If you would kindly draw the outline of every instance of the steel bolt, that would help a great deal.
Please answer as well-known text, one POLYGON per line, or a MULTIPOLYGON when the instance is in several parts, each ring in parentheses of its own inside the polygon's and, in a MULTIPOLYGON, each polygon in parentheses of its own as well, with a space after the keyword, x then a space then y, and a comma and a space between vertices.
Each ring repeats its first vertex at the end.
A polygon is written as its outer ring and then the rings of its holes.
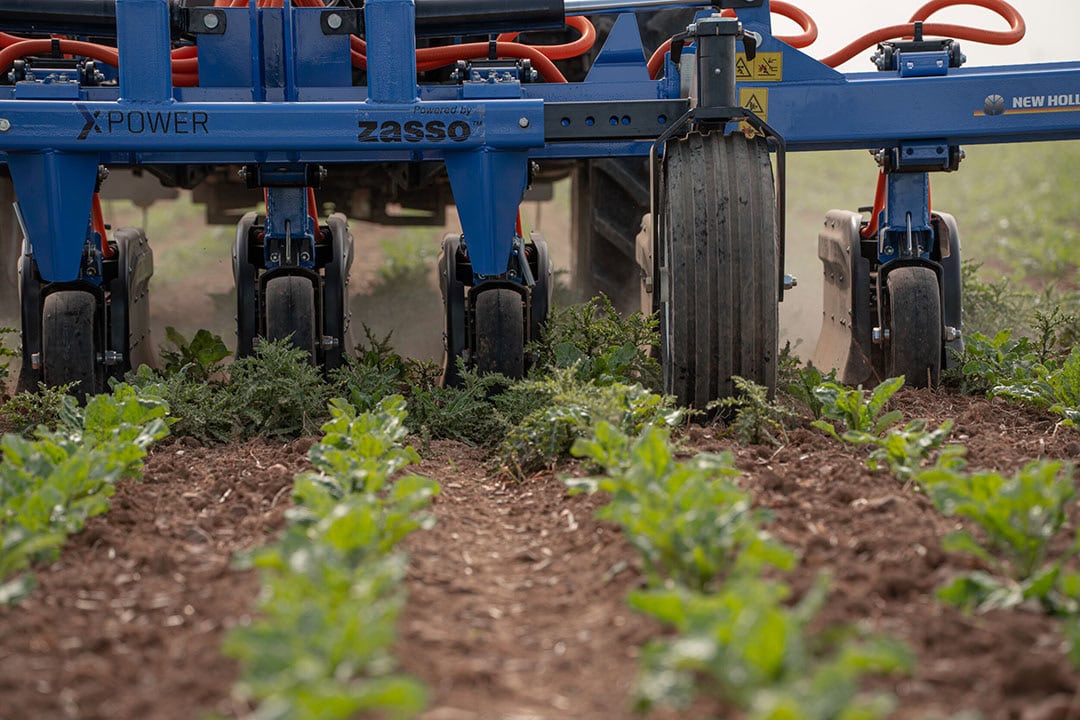
POLYGON ((0 118, 0 132, 6 132, 10 130, 11 126, 11 122, 6 118, 0 118))
POLYGON ((328 27, 333 30, 337 30, 341 28, 343 23, 343 19, 342 16, 336 13, 332 13, 327 16, 326 21, 328 27))
POLYGON ((783 289, 786 291, 792 289, 798 285, 798 281, 797 277, 786 273, 783 277, 783 289))
POLYGON ((209 30, 214 30, 219 26, 220 20, 216 13, 208 12, 203 17, 203 23, 205 28, 209 30))
POLYGON ((528 128, 530 124, 529 119, 525 117, 520 117, 518 123, 520 128, 528 128))
POLYGON ((962 331, 958 328, 951 326, 946 326, 944 329, 944 334, 946 342, 953 342, 959 340, 962 336, 962 331))

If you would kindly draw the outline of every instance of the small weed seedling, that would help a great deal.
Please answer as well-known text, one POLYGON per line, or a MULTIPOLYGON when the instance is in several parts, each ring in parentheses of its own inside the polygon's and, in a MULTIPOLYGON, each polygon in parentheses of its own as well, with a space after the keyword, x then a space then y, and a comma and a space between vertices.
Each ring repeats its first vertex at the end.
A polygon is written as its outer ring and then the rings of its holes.
POLYGON ((722 415, 735 414, 729 425, 729 430, 741 445, 768 443, 774 445, 782 445, 780 438, 784 436, 784 422, 796 417, 795 413, 769 399, 767 388, 747 379, 733 375, 732 380, 737 391, 735 396, 710 403, 707 410, 720 409, 722 415))

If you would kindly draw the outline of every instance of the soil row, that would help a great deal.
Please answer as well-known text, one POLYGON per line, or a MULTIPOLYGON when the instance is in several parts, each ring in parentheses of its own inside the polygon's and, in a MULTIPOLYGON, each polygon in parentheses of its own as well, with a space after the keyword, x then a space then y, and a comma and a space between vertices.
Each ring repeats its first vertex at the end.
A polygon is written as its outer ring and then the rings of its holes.
MULTIPOLYGON (((0 718, 193 718, 209 712, 243 714, 229 695, 238 668, 219 654, 223 633, 250 613, 259 587, 254 573, 233 569, 235 552, 267 543, 281 529, 293 475, 305 468, 310 438, 285 445, 261 442, 207 449, 172 440, 153 451, 142 483, 120 483, 111 510, 70 540, 59 562, 38 571, 39 588, 20 607, 0 609, 0 718)), ((405 669, 428 683, 433 697, 427 720, 475 720, 511 718, 631 718, 630 700, 640 645, 663 630, 625 607, 623 597, 640 582, 636 557, 616 530, 592 518, 601 499, 568 495, 552 471, 517 481, 494 473, 484 452, 455 443, 435 442, 425 449, 421 472, 442 483, 434 528, 410 536, 409 601, 401 621, 397 652, 405 669)), ((957 524, 937 513, 926 498, 887 475, 868 471, 860 459, 814 430, 791 430, 783 447, 738 448, 712 428, 691 428, 686 451, 733 449, 745 484, 774 516, 770 529, 803 556, 790 580, 799 593, 821 572, 830 572, 833 588, 820 625, 861 623, 909 642, 919 657, 912 677, 875 683, 899 698, 898 716, 911 719, 975 709, 985 717, 1035 720, 1080 717, 1080 677, 1064 658, 1056 621, 1023 609, 969 617, 935 600, 934 589, 971 565, 940 550, 941 538, 957 524)), ((896 400, 906 417, 955 418, 954 438, 968 446, 970 465, 1009 471, 1036 457, 1075 458, 1080 452, 1078 436, 1041 414, 1011 405, 943 393, 903 391, 896 400)))

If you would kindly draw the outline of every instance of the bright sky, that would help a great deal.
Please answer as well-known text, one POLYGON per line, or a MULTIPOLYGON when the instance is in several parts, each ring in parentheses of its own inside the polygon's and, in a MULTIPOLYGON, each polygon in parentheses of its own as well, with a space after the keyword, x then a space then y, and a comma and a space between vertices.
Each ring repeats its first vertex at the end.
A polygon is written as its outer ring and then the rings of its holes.
MULTIPOLYGON (((1080 0, 1011 0, 1011 4, 1019 10, 1027 24, 1027 36, 1015 46, 994 46, 965 42, 960 43, 970 66, 1074 60, 1080 61, 1080 45, 1075 38, 1080 29, 1080 0)), ((819 39, 805 51, 812 56, 820 58, 833 52, 857 37, 879 27, 903 23, 924 3, 917 0, 794 0, 792 2, 815 18, 819 28, 819 39)), ((946 22, 996 30, 1008 29, 1005 21, 992 12, 980 7, 959 7, 946 9, 932 16, 931 21, 946 22)), ((839 68, 847 72, 869 72, 874 69, 867 59, 869 51, 839 68)), ((794 32, 790 24, 774 15, 775 31, 780 35, 794 32)))

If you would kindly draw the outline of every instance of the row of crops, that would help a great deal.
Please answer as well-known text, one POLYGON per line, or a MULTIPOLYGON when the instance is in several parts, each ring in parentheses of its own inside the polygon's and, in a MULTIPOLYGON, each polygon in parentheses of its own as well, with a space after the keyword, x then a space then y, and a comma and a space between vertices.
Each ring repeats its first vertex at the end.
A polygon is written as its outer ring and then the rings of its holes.
MULTIPOLYGON (((856 629, 822 636, 813 623, 828 594, 828 577, 798 596, 784 579, 798 565, 797 553, 768 534, 769 516, 756 508, 729 454, 688 454, 681 445, 688 414, 648 388, 657 378, 655 363, 640 350, 654 331, 648 319, 621 319, 601 302, 558 312, 543 343, 531 349, 538 372, 520 383, 466 373, 463 389, 438 388, 434 368, 396 356, 385 340, 373 338, 332 378, 323 378, 286 344, 264 343, 254 357, 224 368, 225 345, 207 332, 188 340, 174 333, 163 371, 141 370, 82 409, 60 392, 17 398, 0 408, 0 420, 19 431, 4 436, 0 469, 0 600, 17 603, 32 588, 32 567, 55 559, 66 537, 106 509, 116 481, 138 478, 147 449, 171 431, 209 444, 260 435, 297 436, 321 429, 322 439, 308 454, 314 470, 296 476, 287 528, 275 544, 250 553, 263 581, 256 621, 231 632, 223 649, 244 667, 237 693, 269 717, 350 717, 372 708, 399 717, 415 716, 425 705, 425 691, 416 681, 397 675, 390 655, 407 562, 397 545, 407 534, 432 522, 428 507, 439 485, 407 471, 420 455, 403 442, 448 438, 491 448, 493 471, 517 475, 550 468, 574 455, 591 478, 566 477, 571 492, 605 492, 600 518, 615 523, 642 558, 643 587, 627 598, 631 606, 671 627, 671 634, 645 648, 636 699, 640 708, 708 702, 750 717, 882 717, 890 709, 890 697, 860 693, 864 674, 906 673, 914 661, 902 643, 856 629)), ((944 550, 970 556, 978 569, 954 578, 937 592, 941 600, 974 612, 1024 606, 1059 617, 1070 645, 1080 634, 1080 575, 1069 563, 1080 549, 1080 538, 1069 543, 1067 508, 1076 499, 1072 468, 1056 462, 1036 461, 1010 475, 968 467, 963 446, 949 442, 953 424, 904 419, 893 400, 904 379, 891 379, 871 390, 844 388, 814 369, 788 363, 778 399, 740 379, 741 395, 717 408, 730 438, 742 443, 782 444, 791 427, 813 427, 878 472, 893 474, 902 491, 924 493, 942 514, 963 520, 964 528, 943 538, 944 550)), ((1059 415, 1064 433, 1080 411, 1080 360, 1058 336, 1021 339, 973 337, 955 381, 964 390, 1026 402, 1059 415)))

